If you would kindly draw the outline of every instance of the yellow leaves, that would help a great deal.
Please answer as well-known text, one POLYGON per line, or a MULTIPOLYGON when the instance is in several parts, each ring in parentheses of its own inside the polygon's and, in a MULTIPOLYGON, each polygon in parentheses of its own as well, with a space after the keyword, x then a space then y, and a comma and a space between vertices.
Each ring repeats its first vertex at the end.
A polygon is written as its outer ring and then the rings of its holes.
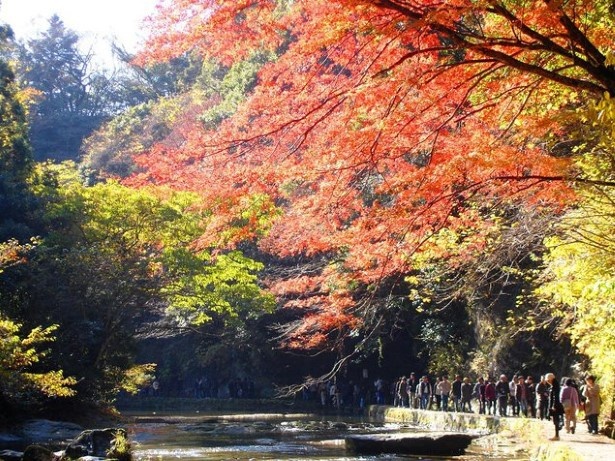
POLYGON ((27 87, 19 90, 16 95, 16 99, 22 104, 27 112, 31 105, 35 104, 44 97, 41 91, 31 87, 27 87))
POLYGON ((141 389, 145 387, 153 381, 156 368, 156 364, 152 363, 142 364, 134 365, 125 371, 124 372, 124 378, 121 383, 121 389, 129 393, 134 395, 141 389))
POLYGON ((68 397, 74 395, 75 391, 70 387, 76 384, 76 380, 72 377, 64 377, 62 370, 56 370, 34 373, 27 371, 31 366, 38 363, 45 354, 35 347, 41 344, 55 340, 52 334, 57 328, 57 324, 44 328, 39 326, 35 328, 23 339, 20 335, 21 325, 17 324, 6 318, 0 317, 0 377, 3 381, 3 391, 10 398, 24 391, 32 388, 49 397, 68 397))
POLYGON ((45 373, 23 373, 24 378, 37 388, 41 392, 48 397, 69 397, 74 396, 77 392, 70 387, 75 385, 78 381, 73 377, 65 377, 62 370, 57 371, 52 371, 45 373))
POLYGON ((18 369, 31 366, 39 361, 46 353, 36 351, 35 346, 42 343, 54 341, 56 339, 51 335, 57 328, 57 324, 46 328, 36 327, 23 339, 19 336, 21 325, 0 317, 0 339, 2 342, 0 345, 0 366, 7 369, 18 369))
MULTIPOLYGON (((545 240, 549 251, 545 259, 547 280, 535 292, 549 303, 553 315, 564 318, 568 326, 566 331, 579 351, 589 357, 592 371, 609 383, 615 379, 615 248, 615 191, 612 187, 578 186, 580 199, 577 207, 563 216, 558 226, 558 235, 545 240)), ((601 133, 601 126, 608 132, 613 128, 609 126, 615 119, 615 105, 610 97, 606 96, 603 100, 591 105, 586 115, 598 134, 599 148, 584 154, 581 148, 577 166, 584 177, 597 180, 612 178, 615 171, 615 165, 607 160, 614 150, 613 140, 601 133)), ((612 388, 608 388, 607 393, 612 394, 612 388)))
POLYGON ((602 99, 595 101, 590 101, 587 106, 586 110, 583 114, 588 123, 595 128, 601 128, 605 130, 612 127, 615 122, 615 100, 612 99, 609 94, 605 92, 602 99))

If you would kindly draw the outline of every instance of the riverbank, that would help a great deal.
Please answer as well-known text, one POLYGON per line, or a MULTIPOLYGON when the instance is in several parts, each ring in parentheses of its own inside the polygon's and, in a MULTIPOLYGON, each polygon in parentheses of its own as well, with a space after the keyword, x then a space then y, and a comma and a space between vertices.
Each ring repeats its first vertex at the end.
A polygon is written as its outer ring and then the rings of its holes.
MULTIPOLYGON (((427 411, 379 405, 370 405, 360 414, 372 421, 387 423, 400 423, 423 428, 427 431, 434 432, 442 431, 471 433, 480 436, 473 441, 468 450, 469 459, 479 459, 482 454, 489 453, 497 459, 514 459, 518 461, 586 461, 615 459, 615 442, 605 436, 589 434, 584 423, 578 423, 576 434, 560 433, 561 440, 556 442, 548 440, 554 434, 551 422, 517 417, 504 417, 463 413, 427 411)), ((271 420, 318 420, 325 415, 333 417, 359 416, 356 409, 346 409, 340 412, 332 408, 323 408, 310 402, 296 401, 236 399, 237 400, 147 398, 131 400, 130 404, 119 408, 129 411, 125 414, 109 412, 96 416, 83 414, 81 418, 87 428, 106 426, 167 423, 173 426, 209 427, 222 422, 221 428, 248 427, 245 423, 250 421, 265 422, 271 420)), ((4 445, 0 436, 0 446, 4 445)))
POLYGON ((473 444, 483 450, 516 460, 545 461, 591 461, 615 459, 615 441, 603 435, 590 434, 584 423, 578 423, 576 434, 567 434, 564 430, 560 431, 560 440, 555 442, 548 439, 553 436, 553 424, 549 421, 516 417, 504 417, 474 414, 430 411, 374 405, 369 407, 369 416, 378 421, 412 423, 430 430, 473 432, 477 431, 489 435, 476 439, 473 444))
POLYGON ((211 413, 222 413, 226 414, 233 413, 310 413, 316 411, 321 412, 325 411, 338 412, 335 408, 328 407, 324 409, 312 401, 308 401, 289 399, 224 399, 202 398, 174 398, 143 396, 136 396, 119 399, 116 403, 116 407, 120 414, 125 413, 145 412, 154 413, 185 413, 190 412, 211 413))
POLYGON ((599 435, 591 434, 584 423, 579 423, 574 434, 567 434, 564 430, 560 431, 560 441, 548 441, 548 438, 553 437, 553 425, 549 422, 542 422, 542 440, 535 456, 536 461, 552 461, 556 460, 577 461, 594 461, 611 460, 615 459, 615 440, 603 435, 599 435))

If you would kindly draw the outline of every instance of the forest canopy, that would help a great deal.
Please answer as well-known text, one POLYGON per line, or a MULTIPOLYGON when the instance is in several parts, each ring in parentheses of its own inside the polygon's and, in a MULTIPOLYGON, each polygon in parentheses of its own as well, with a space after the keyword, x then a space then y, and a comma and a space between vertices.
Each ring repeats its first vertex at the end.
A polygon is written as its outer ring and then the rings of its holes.
MULTIPOLYGON (((526 215, 563 220, 568 210, 590 200, 583 190, 613 186, 611 143, 595 144, 601 130, 611 130, 604 111, 594 109, 609 102, 614 89, 612 14, 611 2, 497 1, 199 1, 183 1, 170 3, 152 23, 153 34, 139 62, 152 62, 194 51, 224 67, 237 65, 256 53, 274 53, 276 58, 263 64, 257 75, 257 85, 235 112, 212 128, 191 114, 182 121, 180 144, 161 143, 137 161, 144 170, 131 184, 162 183, 198 191, 207 203, 217 203, 216 214, 200 244, 233 246, 245 240, 255 241, 261 250, 282 259, 302 258, 321 262, 316 269, 271 279, 269 287, 291 306, 305 309, 304 321, 289 335, 299 344, 318 345, 345 334, 381 315, 380 289, 391 291, 400 279, 421 280, 425 273, 463 271, 470 261, 477 263, 526 215), (233 236, 221 231, 239 222, 244 227, 233 236), (280 217, 263 220, 273 202, 280 217), (254 197, 267 197, 266 208, 254 208, 254 197)), ((501 269, 518 264, 522 257, 507 256, 494 263, 501 269)), ((539 257, 546 249, 527 245, 539 257)), ((547 232, 559 235, 565 229, 548 227, 547 232)), ((421 298, 425 283, 413 290, 421 298)), ((569 298, 565 305, 574 310, 574 302, 569 298)), ((512 285, 524 285, 521 277, 512 285)))
MULTIPOLYGON (((40 255, 36 269, 107 275, 93 286, 90 277, 80 277, 82 293, 95 294, 92 322, 102 329, 91 354, 106 387, 118 391, 121 372, 135 366, 128 342, 116 358, 110 324, 126 331, 146 317, 162 315, 175 325, 228 339, 241 338, 309 354, 325 354, 328 372, 316 367, 327 378, 363 363, 380 366, 389 348, 409 343, 407 362, 434 374, 466 369, 477 375, 517 370, 533 373, 547 367, 561 374, 578 370, 598 373, 608 394, 615 379, 611 314, 615 308, 613 220, 615 89, 615 13, 611 1, 497 0, 310 0, 176 0, 162 2, 151 22, 148 43, 132 62, 131 107, 104 112, 106 120, 84 143, 80 168, 27 168, 28 184, 45 238, 41 249, 62 255, 59 266, 40 255), (120 274, 134 283, 114 288, 120 274), (91 184, 80 182, 78 172, 86 175, 91 184)), ((210 366, 215 344, 203 340, 203 362, 210 366)), ((39 283, 37 289, 42 300, 51 288, 39 283)), ((75 335, 84 326, 75 321, 67 331, 75 335)))

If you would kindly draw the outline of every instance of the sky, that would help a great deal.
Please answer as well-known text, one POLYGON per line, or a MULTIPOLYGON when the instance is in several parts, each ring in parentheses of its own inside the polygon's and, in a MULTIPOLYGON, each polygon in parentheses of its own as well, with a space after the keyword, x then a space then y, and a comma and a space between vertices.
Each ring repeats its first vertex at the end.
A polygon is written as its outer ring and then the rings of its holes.
POLYGON ((103 66, 112 65, 110 55, 111 42, 115 41, 130 51, 135 51, 146 35, 141 26, 143 19, 154 12, 158 0, 0 0, 0 22, 10 24, 18 40, 25 40, 35 37, 38 32, 47 29, 49 17, 56 14, 62 19, 66 27, 78 33, 83 38, 79 41, 84 49, 92 47, 96 57, 96 62, 103 66))

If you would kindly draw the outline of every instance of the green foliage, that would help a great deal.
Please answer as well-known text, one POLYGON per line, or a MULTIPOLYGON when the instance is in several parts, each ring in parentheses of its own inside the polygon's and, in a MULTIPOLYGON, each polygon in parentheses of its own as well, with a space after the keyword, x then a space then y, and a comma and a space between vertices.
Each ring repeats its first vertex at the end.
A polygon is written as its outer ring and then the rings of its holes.
POLYGON ((130 443, 125 430, 121 429, 115 429, 115 436, 112 442, 112 446, 106 454, 108 459, 116 459, 119 461, 127 461, 131 459, 131 450, 130 443))
POLYGON ((83 145, 84 157, 82 163, 82 168, 95 179, 103 179, 107 177, 116 177, 125 178, 136 171, 132 156, 141 154, 169 135, 173 125, 173 121, 180 110, 186 103, 185 99, 168 97, 131 107, 104 124, 87 138, 83 145))
MULTIPOLYGON (((198 119, 207 126, 214 127, 233 114, 256 84, 258 70, 273 57, 264 53, 256 53, 251 58, 227 68, 210 61, 203 62, 194 56, 188 55, 177 58, 168 63, 162 63, 144 67, 130 66, 131 75, 121 77, 122 87, 131 89, 124 99, 134 104, 95 131, 84 143, 84 168, 90 171, 96 179, 111 176, 126 177, 135 171, 132 157, 145 152, 155 144, 171 137, 184 136, 181 132, 183 128, 178 122, 180 116, 186 109, 199 113, 198 119)), ((129 56, 124 54, 124 59, 128 60, 129 56)))
POLYGON ((150 66, 140 67, 134 64, 133 57, 124 51, 115 49, 126 66, 122 73, 117 76, 118 96, 126 105, 124 110, 103 124, 85 140, 82 149, 84 154, 82 164, 83 169, 95 180, 111 176, 124 178, 135 172, 133 156, 144 153, 156 143, 161 141, 171 134, 176 127, 177 116, 183 110, 195 103, 200 97, 195 97, 192 89, 201 69, 202 59, 194 55, 188 54, 174 59, 167 63, 158 63, 150 66))
POLYGON ((49 397, 68 397, 74 395, 75 391, 72 387, 77 383, 73 377, 65 377, 62 371, 33 371, 35 367, 45 356, 47 352, 36 349, 39 345, 54 341, 53 334, 57 328, 57 324, 46 328, 38 327, 31 330, 26 336, 22 336, 20 332, 22 326, 0 315, 0 393, 5 400, 24 403, 31 402, 42 395, 49 397))
POLYGON ((202 90, 205 98, 219 98, 220 102, 202 113, 200 119, 206 127, 212 129, 219 125, 222 121, 234 114, 237 109, 257 83, 257 72, 266 62, 272 60, 273 56, 263 53, 257 53, 249 59, 235 64, 227 70, 212 62, 205 62, 195 88, 202 90))
POLYGON ((21 100, 13 71, 6 61, 0 59, 0 170, 5 174, 9 174, 23 178, 31 165, 30 151, 27 134, 26 114, 21 100))
POLYGON ((257 274, 264 266, 244 256, 238 251, 213 256, 206 252, 193 253, 180 250, 165 254, 165 265, 171 272, 175 281, 167 286, 164 291, 170 300, 169 312, 182 319, 182 323, 199 325, 211 321, 215 317, 224 319, 225 323, 235 323, 239 318, 243 319, 264 312, 270 312, 275 305, 273 297, 263 293, 258 284, 257 274))
MULTIPOLYGON (((39 350, 39 346, 43 344, 53 342, 55 338, 54 333, 59 326, 55 325, 44 328, 36 325, 25 337, 21 332, 23 326, 7 317, 7 310, 0 303, 0 405, 5 402, 11 405, 17 403, 24 405, 35 403, 40 397, 68 397, 74 395, 75 391, 72 387, 76 382, 74 378, 65 376, 61 370, 49 370, 49 366, 44 366, 43 360, 48 352, 44 350, 39 350)), ((34 244, 22 245, 13 240, 6 243, 0 244, 0 274, 9 267, 24 263, 24 256, 34 248, 34 244)))
POLYGON ((121 389, 133 395, 138 393, 142 389, 151 384, 154 379, 154 373, 156 369, 156 364, 150 364, 143 364, 135 365, 126 370, 123 371, 123 380, 121 383, 121 389))
MULTIPOLYGON (((13 69, 5 59, 0 58, 0 242, 13 238, 21 240, 27 240, 35 233, 31 217, 36 209, 36 204, 28 190, 27 179, 32 167, 32 160, 26 120, 26 111, 23 104, 24 94, 17 85, 13 69)), ((10 29, 0 26, 0 50, 9 45, 10 29)))
MULTIPOLYGON (((26 113, 23 103, 24 95, 16 83, 12 68, 4 59, 0 59, 0 274, 23 264, 38 242, 33 240, 27 244, 21 244, 20 240, 25 241, 33 236, 34 212, 38 208, 27 181, 31 172, 32 161, 27 132, 26 113)), ((74 395, 75 378, 65 377, 63 371, 54 369, 42 361, 48 353, 39 349, 42 344, 54 342, 57 325, 47 327, 33 326, 27 334, 22 333, 23 325, 8 316, 14 309, 13 303, 2 300, 0 304, 0 402, 30 404, 42 397, 66 397, 74 395)), ((4 50, 12 34, 6 26, 0 26, 0 49, 4 50)))
POLYGON ((196 53, 187 53, 171 59, 167 62, 161 62, 140 66, 136 63, 133 55, 122 49, 114 47, 115 55, 127 66, 118 78, 121 88, 120 95, 128 107, 132 107, 158 100, 175 96, 188 92, 192 88, 200 73, 203 59, 196 53))
POLYGON ((189 194, 175 194, 170 191, 133 190, 112 182, 85 188, 73 166, 63 165, 42 165, 38 170, 34 189, 46 207, 46 221, 49 234, 30 265, 29 303, 40 306, 42 314, 60 323, 57 351, 64 351, 58 358, 65 368, 80 377, 80 398, 110 401, 121 388, 133 393, 139 385, 146 384, 152 369, 151 365, 134 364, 135 340, 134 333, 147 313, 146 307, 163 301, 159 291, 167 280, 157 258, 166 245, 186 245, 191 242, 198 228, 198 215, 188 212, 195 199, 189 194), (66 351, 71 351, 72 357, 68 359, 66 351))
MULTIPOLYGON (((613 223, 615 196, 612 191, 584 194, 585 199, 578 209, 567 214, 560 224, 561 236, 553 237, 546 241, 550 251, 546 261, 546 276, 548 281, 538 288, 538 293, 550 300, 551 314, 562 319, 566 327, 565 332, 570 335, 573 342, 580 352, 586 355, 591 361, 590 370, 598 376, 603 383, 612 383, 615 379, 615 320, 613 316, 615 309, 615 275, 612 270, 615 265, 615 244, 613 223)), ((607 384, 603 389, 610 396, 613 391, 611 386, 607 384)), ((605 401, 611 400, 605 394, 605 401)))
POLYGON ((8 268, 0 279, 0 301, 17 300, 13 311, 22 319, 28 311, 28 322, 33 325, 47 321, 58 324, 57 340, 50 349, 50 357, 58 367, 79 379, 77 390, 81 399, 96 401, 112 401, 119 390, 133 392, 150 381, 154 370, 153 364, 135 364, 137 340, 134 331, 148 332, 148 321, 158 321, 167 305, 173 305, 171 310, 185 321, 200 323, 206 320, 222 320, 223 324, 240 329, 245 322, 271 310, 274 304, 273 299, 263 293, 257 282, 262 265, 236 252, 212 256, 207 251, 190 252, 197 237, 201 235, 208 212, 198 209, 196 194, 175 192, 165 188, 131 189, 113 181, 85 187, 74 164, 38 164, 31 188, 45 208, 46 236, 40 246, 33 250, 27 265, 8 268))
POLYGON ((551 354, 555 347, 553 338, 543 330, 520 329, 519 324, 530 318, 534 304, 519 304, 520 296, 532 287, 532 279, 527 276, 539 268, 541 254, 544 250, 543 238, 548 234, 553 215, 527 207, 511 204, 498 213, 480 201, 482 197, 476 197, 477 201, 473 205, 483 227, 481 235, 476 224, 469 224, 456 230, 442 229, 424 246, 423 251, 412 256, 415 271, 405 279, 410 285, 410 297, 417 311, 425 319, 421 334, 425 347, 423 354, 430 356, 430 370, 444 370, 453 365, 453 369, 464 369, 476 376, 512 371, 537 374, 551 361, 551 354))

